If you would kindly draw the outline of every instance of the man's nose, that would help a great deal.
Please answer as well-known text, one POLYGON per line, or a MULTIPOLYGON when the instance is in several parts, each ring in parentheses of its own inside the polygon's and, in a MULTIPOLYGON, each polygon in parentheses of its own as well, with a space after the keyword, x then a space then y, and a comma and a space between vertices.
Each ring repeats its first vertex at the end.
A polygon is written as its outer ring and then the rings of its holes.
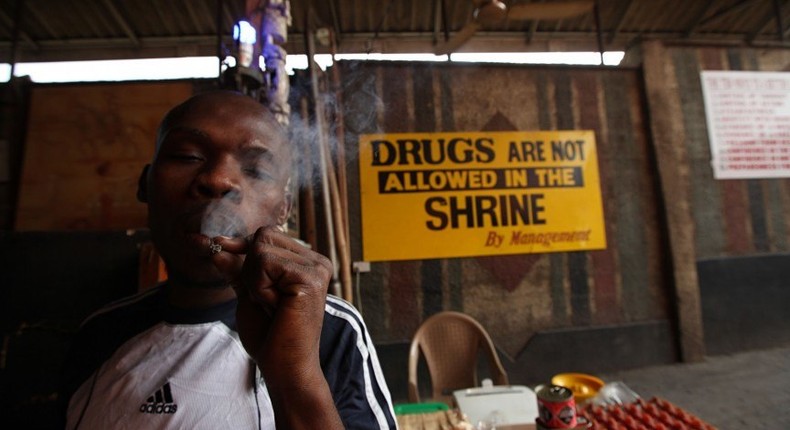
POLYGON ((231 197, 238 198, 240 195, 240 170, 238 165, 232 160, 216 160, 204 165, 193 182, 193 192, 201 197, 216 198, 231 197))

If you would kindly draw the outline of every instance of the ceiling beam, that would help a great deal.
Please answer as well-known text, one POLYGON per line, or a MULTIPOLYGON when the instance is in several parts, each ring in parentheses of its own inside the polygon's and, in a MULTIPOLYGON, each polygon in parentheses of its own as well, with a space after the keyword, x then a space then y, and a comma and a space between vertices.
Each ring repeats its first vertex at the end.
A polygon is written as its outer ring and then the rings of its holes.
POLYGON ((342 41, 342 28, 341 23, 339 18, 338 7, 336 3, 337 0, 328 0, 332 22, 335 43, 339 46, 342 41))
POLYGON ((228 28, 233 28, 236 22, 235 22, 237 18, 233 16, 232 12, 228 9, 228 7, 227 3, 223 1, 222 4, 222 11, 225 22, 229 24, 228 28))
POLYGON ((627 18, 631 12, 633 6, 635 2, 633 0, 629 0, 625 8, 622 8, 622 11, 616 22, 616 24, 610 33, 609 32, 608 43, 610 43, 615 40, 622 28, 627 18))
MULTIPOLYGON (((39 44, 32 39, 28 34, 17 27, 22 22, 24 21, 24 17, 21 18, 20 22, 18 22, 10 17, 0 8, 0 18, 8 25, 11 30, 10 33, 17 32, 18 37, 26 44, 36 51, 40 50, 39 44)), ((29 10, 29 5, 25 4, 24 11, 19 12, 23 14, 29 10)))
POLYGON ((439 43, 440 39, 439 40, 441 30, 442 16, 443 11, 442 8, 442 0, 433 0, 434 5, 433 9, 434 13, 433 20, 433 39, 434 43, 439 43))
MULTIPOLYGON (((22 46, 19 47, 19 62, 44 61, 89 60, 125 58, 148 58, 179 57, 187 55, 217 56, 217 40, 216 35, 183 37, 140 37, 140 47, 131 47, 128 39, 121 37, 108 39, 39 40, 40 52, 22 46)), ((524 43, 524 32, 492 32, 480 31, 458 51, 462 52, 587 51, 598 51, 595 34, 591 32, 537 32, 530 45, 524 43)), ((404 34, 383 32, 377 33, 345 33, 343 46, 338 49, 338 53, 356 53, 365 52, 372 47, 371 52, 394 53, 432 53, 435 48, 432 31, 419 33, 404 34)), ((746 46, 743 36, 735 34, 725 39, 719 35, 699 35, 693 39, 685 39, 682 31, 648 36, 671 43, 732 46, 746 46)), ((618 38, 606 46, 608 51, 621 51, 641 33, 620 31, 618 38)), ((304 36, 300 34, 291 34, 286 48, 289 54, 304 54, 304 36)), ((0 58, 7 58, 12 42, 0 42, 0 58)), ((765 46, 784 48, 790 47, 790 42, 781 43, 773 41, 759 44, 765 46)), ((222 38, 224 43, 233 43, 227 35, 222 38)), ((330 53, 319 46, 319 53, 330 53)))
POLYGON ((527 32, 526 44, 530 44, 534 38, 537 31, 539 25, 539 21, 535 20, 530 23, 530 27, 528 33, 527 32))
POLYGON ((777 33, 780 41, 783 42, 785 39, 784 30, 784 26, 782 18, 782 5, 780 0, 773 0, 773 7, 776 17, 777 33))
POLYGON ((594 9, 594 13, 596 32, 597 49, 599 53, 600 57, 600 65, 604 65, 604 54, 605 50, 603 38, 603 33, 601 20, 600 7, 600 2, 595 0, 594 9))
POLYGON ((49 37, 53 39, 57 37, 57 34, 52 28, 44 17, 40 14, 35 6, 41 3, 26 3, 26 7, 25 12, 34 18, 38 23, 46 32, 49 37))
POLYGON ((160 2, 152 2, 154 10, 159 20, 162 24, 161 25, 166 29, 168 34, 175 34, 178 32, 173 29, 172 23, 170 19, 162 10, 160 6, 160 2))
POLYGON ((748 43, 752 43, 766 28, 771 22, 775 20, 775 14, 773 10, 769 10, 761 19, 758 24, 752 32, 746 35, 745 40, 748 43))
MULTIPOLYGON (((135 58, 154 58, 190 56, 217 56, 217 40, 216 35, 182 37, 140 37, 140 47, 132 47, 126 37, 100 39, 39 40, 40 51, 36 52, 21 44, 18 48, 18 62, 47 61, 66 61, 135 58)), ((538 31, 530 45, 525 44, 523 32, 491 32, 481 31, 461 48, 459 52, 490 52, 597 51, 595 32, 564 32, 538 31)), ((435 48, 432 31, 414 33, 344 33, 344 45, 338 49, 338 53, 360 53, 372 48, 371 52, 396 53, 432 53, 435 48)), ((735 34, 726 38, 716 34, 700 34, 691 39, 685 39, 683 31, 644 36, 673 44, 715 46, 747 46, 744 40, 744 34, 735 34)), ((638 32, 621 31, 617 39, 606 46, 608 51, 623 51, 629 41, 642 41, 638 32)), ((289 54, 304 54, 304 35, 291 33, 286 48, 289 54)), ((789 49, 790 41, 761 41, 753 46, 789 49)), ((9 58, 12 43, 4 40, 0 45, 0 58, 9 58)), ((232 43, 229 35, 224 35, 222 41, 227 44, 232 43)), ((329 53, 328 48, 318 47, 319 53, 329 53)))
POLYGON ((705 5, 695 17, 692 22, 692 23, 686 31, 684 37, 689 38, 693 35, 701 24, 703 20, 709 12, 713 5, 715 4, 716 0, 707 0, 705 5))
POLYGON ((447 7, 447 0, 440 0, 441 4, 441 13, 442 25, 444 36, 444 41, 448 41, 450 38, 450 22, 448 18, 447 7))
POLYGON ((140 45, 140 40, 132 29, 128 22, 116 7, 112 0, 103 0, 103 3, 118 24, 126 35, 132 42, 134 46, 139 47, 140 45))
POLYGON ((224 46, 222 42, 223 36, 222 11, 224 4, 224 0, 215 0, 215 26, 216 44, 215 42, 216 53, 218 60, 218 84, 221 84, 222 78, 221 74, 225 56, 224 53, 224 46))
POLYGON ((187 14, 189 15, 190 20, 193 24, 196 33, 201 31, 202 26, 201 25, 193 6, 193 2, 187 0, 184 4, 186 5, 187 14))
MULTIPOLYGON (((689 36, 698 30, 698 28, 711 23, 715 22, 751 5, 755 0, 741 0, 736 3, 718 10, 712 15, 700 20, 688 32, 689 36)), ((706 9, 710 6, 711 0, 710 0, 706 9)))

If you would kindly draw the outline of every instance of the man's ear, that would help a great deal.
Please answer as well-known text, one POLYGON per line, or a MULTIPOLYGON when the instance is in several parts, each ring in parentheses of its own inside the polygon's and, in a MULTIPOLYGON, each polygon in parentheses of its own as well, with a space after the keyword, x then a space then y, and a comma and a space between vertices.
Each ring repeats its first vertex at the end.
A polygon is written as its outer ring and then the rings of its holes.
POLYGON ((138 180, 138 187, 136 196, 138 201, 144 203, 148 203, 148 174, 151 166, 150 164, 146 164, 143 169, 138 180))

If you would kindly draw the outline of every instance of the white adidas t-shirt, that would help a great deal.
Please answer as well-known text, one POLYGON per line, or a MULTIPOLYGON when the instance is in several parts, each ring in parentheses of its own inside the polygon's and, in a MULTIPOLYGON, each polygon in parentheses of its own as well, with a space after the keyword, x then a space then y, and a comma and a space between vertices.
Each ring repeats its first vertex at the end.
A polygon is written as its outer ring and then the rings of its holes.
MULTIPOLYGON (((88 319, 79 333, 67 360, 63 394, 68 401, 67 429, 274 429, 274 420, 272 405, 259 371, 246 352, 234 330, 235 302, 230 302, 202 311, 172 309, 167 303, 164 286, 113 304, 88 319)), ((396 427, 391 401, 371 340, 358 314, 348 303, 331 296, 327 300, 321 343, 321 366, 346 429, 392 429, 396 427)))

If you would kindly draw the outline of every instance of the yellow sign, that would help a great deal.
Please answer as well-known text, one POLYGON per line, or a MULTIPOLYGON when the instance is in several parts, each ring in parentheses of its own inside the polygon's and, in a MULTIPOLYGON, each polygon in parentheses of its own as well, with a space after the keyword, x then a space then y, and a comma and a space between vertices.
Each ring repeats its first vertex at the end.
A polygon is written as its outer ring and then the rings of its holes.
POLYGON ((590 131, 556 131, 552 132, 479 132, 380 134, 360 136, 359 151, 362 222, 363 256, 366 261, 381 261, 604 249, 606 244, 594 133, 590 131))

